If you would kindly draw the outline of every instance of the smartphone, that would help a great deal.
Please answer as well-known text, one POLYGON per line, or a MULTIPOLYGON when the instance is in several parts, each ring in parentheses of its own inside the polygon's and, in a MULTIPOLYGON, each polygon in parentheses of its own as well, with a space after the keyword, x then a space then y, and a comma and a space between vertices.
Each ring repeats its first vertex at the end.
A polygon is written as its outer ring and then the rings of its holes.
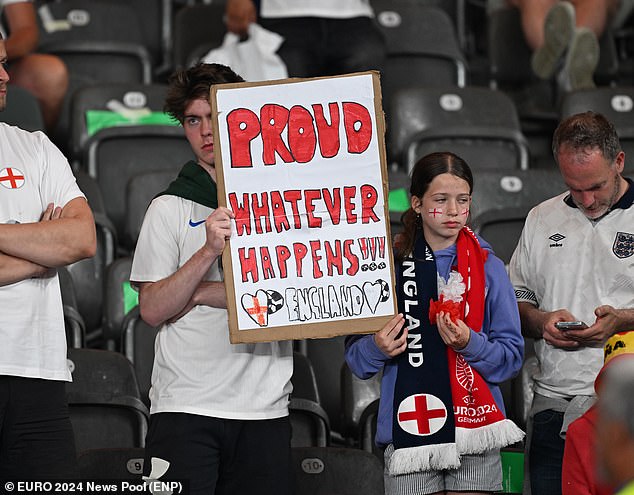
POLYGON ((587 326, 584 322, 580 321, 561 321, 555 323, 555 327, 560 330, 564 331, 569 330, 579 330, 587 328, 587 326))

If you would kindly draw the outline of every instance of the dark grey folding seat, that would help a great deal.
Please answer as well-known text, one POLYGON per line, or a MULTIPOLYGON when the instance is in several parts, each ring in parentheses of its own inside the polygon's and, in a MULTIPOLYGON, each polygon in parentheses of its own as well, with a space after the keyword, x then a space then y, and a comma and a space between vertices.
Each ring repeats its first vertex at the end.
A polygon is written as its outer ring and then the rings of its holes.
POLYGON ((616 86, 612 87, 602 87, 586 90, 581 90, 569 93, 563 98, 560 114, 561 120, 574 114, 592 110, 602 114, 614 124, 622 147, 626 154, 625 171, 630 173, 634 171, 634 163, 632 159, 634 155, 634 86, 616 86))
POLYGON ((141 480, 144 462, 144 449, 139 447, 122 448, 91 449, 80 452, 78 456, 78 464, 81 478, 85 480, 141 480))
POLYGON ((155 83, 151 84, 135 82, 120 82, 118 83, 93 84, 79 88, 75 91, 70 102, 71 122, 69 150, 74 158, 80 158, 82 150, 89 138, 104 128, 128 125, 144 125, 148 123, 157 122, 179 126, 178 122, 163 114, 163 107, 168 85, 155 83))
POLYGON ((200 57, 211 49, 221 45, 227 31, 224 22, 225 2, 213 2, 202 4, 195 4, 186 6, 177 11, 173 17, 173 25, 172 64, 174 68, 185 68, 193 61, 192 56, 200 57))
POLYGON ((60 142, 67 142, 70 126, 70 100, 75 90, 86 85, 110 82, 132 82, 149 83, 152 79, 152 62, 150 54, 145 46, 142 31, 142 20, 137 17, 137 13, 129 4, 107 2, 96 0, 88 2, 81 0, 60 0, 53 2, 40 3, 38 10, 38 19, 40 30, 39 51, 58 55, 67 65, 70 77, 68 93, 58 123, 56 134, 60 142))
POLYGON ((131 363, 121 354, 112 350, 84 349, 68 349, 68 363, 74 380, 66 386, 66 394, 78 452, 94 448, 127 447, 143 447, 147 430, 149 412, 141 400, 139 389, 131 363))
POLYGON ((473 170, 526 169, 530 166, 528 145, 522 132, 514 103, 507 95, 499 91, 480 87, 438 87, 434 88, 409 88, 401 90, 394 95, 391 128, 388 144, 392 154, 405 172, 409 172, 417 160, 428 153, 440 151, 451 151, 465 159, 473 170))
POLYGON ((311 495, 355 495, 359 494, 370 495, 382 495, 384 491, 382 463, 374 456, 359 449, 330 447, 308 447, 300 448, 294 447, 292 451, 292 459, 295 475, 295 485, 298 494, 311 495))

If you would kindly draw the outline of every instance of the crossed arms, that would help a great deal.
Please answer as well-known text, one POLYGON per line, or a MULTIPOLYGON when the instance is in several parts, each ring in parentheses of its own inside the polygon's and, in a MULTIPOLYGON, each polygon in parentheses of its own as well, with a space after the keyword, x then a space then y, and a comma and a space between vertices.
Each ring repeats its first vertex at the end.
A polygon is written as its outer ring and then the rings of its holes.
POLYGON ((142 282, 138 284, 139 294, 139 306, 142 319, 150 325, 159 326, 166 322, 173 322, 189 312, 194 306, 203 305, 220 308, 226 308, 226 296, 223 282, 204 281, 203 279, 211 266, 221 254, 231 233, 230 220, 234 215, 228 208, 220 207, 211 213, 205 222, 206 236, 206 242, 197 252, 174 273, 164 279, 153 282, 142 282))
POLYGON ((96 236, 93 215, 85 199, 79 196, 61 207, 50 204, 44 212, 39 222, 20 224, 0 224, 0 287, 31 278, 45 276, 51 268, 63 266, 84 258, 94 256, 96 249, 96 236))

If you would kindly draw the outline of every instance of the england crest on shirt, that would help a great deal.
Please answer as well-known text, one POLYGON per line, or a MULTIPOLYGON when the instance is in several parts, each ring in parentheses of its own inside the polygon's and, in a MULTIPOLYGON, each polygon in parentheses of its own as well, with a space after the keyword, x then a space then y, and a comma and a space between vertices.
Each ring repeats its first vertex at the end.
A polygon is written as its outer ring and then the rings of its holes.
POLYGON ((616 256, 622 259, 630 257, 634 254, 634 234, 631 233, 617 232, 615 240, 613 246, 613 251, 616 256))

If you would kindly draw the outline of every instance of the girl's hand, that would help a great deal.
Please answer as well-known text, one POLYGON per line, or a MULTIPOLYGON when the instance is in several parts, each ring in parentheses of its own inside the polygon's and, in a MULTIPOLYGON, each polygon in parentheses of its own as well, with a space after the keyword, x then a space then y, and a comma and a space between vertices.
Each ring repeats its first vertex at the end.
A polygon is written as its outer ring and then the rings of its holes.
POLYGON ((449 313, 443 312, 439 312, 437 319, 437 325, 441 338, 446 345, 457 351, 465 348, 470 339, 471 331, 467 325, 463 321, 458 319, 455 323, 451 320, 449 313))
POLYGON ((386 324, 381 330, 374 334, 374 340, 379 349, 387 356, 392 358, 404 352, 407 346, 407 336, 408 332, 404 325, 405 320, 403 314, 399 313, 386 323, 386 324))

